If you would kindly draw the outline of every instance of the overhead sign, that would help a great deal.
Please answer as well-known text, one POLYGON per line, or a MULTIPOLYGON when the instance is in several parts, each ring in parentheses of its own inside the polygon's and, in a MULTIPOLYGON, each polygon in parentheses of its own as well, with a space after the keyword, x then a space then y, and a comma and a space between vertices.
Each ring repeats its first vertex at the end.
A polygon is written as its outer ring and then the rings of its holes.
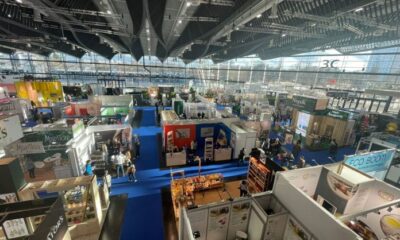
POLYGON ((305 111, 310 113, 314 111, 316 107, 317 101, 317 99, 304 97, 302 96, 298 96, 294 95, 292 101, 292 107, 302 111, 305 111))
POLYGON ((42 141, 37 141, 33 142, 20 142, 9 145, 10 146, 6 148, 8 154, 12 155, 13 156, 28 154, 34 154, 41 153, 45 153, 45 150, 42 141))
POLYGON ((328 110, 326 115, 330 117, 336 118, 344 120, 348 120, 350 117, 350 113, 348 112, 338 110, 330 109, 328 110))
POLYGON ((329 97, 338 98, 347 98, 349 96, 349 92, 337 91, 328 91, 326 95, 329 97))
POLYGON ((395 149, 388 149, 386 150, 370 152, 358 155, 356 155, 346 156, 344 162, 348 165, 353 167, 365 173, 369 173, 379 171, 383 171, 388 169, 393 158, 395 153, 395 149))
POLYGON ((4 149, 4 147, 13 142, 23 137, 23 133, 19 119, 20 118, 16 115, 0 120, 0 149, 4 149))

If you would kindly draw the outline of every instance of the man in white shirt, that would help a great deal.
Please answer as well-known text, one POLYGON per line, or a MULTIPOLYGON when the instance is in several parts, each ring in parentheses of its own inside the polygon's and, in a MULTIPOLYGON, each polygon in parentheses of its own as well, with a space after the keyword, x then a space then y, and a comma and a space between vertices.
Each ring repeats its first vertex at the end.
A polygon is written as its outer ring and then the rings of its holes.
POLYGON ((122 176, 125 176, 123 164, 124 164, 126 156, 121 152, 120 152, 118 156, 116 157, 115 166, 116 164, 117 177, 120 177, 120 171, 122 172, 122 176))

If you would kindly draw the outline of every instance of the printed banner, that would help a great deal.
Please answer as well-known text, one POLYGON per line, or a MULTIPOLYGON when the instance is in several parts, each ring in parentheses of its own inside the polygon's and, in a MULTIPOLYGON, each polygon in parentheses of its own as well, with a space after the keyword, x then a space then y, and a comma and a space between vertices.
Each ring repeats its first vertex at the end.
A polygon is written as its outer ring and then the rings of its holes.
POLYGON ((392 160, 394 156, 395 150, 393 149, 388 149, 390 150, 385 150, 373 152, 366 153, 366 154, 346 156, 344 162, 348 165, 353 167, 365 173, 369 173, 377 171, 383 171, 388 169, 392 160))

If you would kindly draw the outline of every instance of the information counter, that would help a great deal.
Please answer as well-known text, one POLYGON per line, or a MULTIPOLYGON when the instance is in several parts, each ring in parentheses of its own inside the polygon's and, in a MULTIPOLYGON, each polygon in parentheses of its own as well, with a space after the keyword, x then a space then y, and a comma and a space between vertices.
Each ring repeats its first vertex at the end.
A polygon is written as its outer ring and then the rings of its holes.
POLYGON ((186 163, 186 151, 182 151, 180 152, 175 152, 167 153, 166 156, 166 164, 168 167, 173 166, 178 166, 185 165, 186 163))
POLYGON ((220 161, 231 160, 232 154, 232 148, 219 148, 214 150, 214 161, 220 161))

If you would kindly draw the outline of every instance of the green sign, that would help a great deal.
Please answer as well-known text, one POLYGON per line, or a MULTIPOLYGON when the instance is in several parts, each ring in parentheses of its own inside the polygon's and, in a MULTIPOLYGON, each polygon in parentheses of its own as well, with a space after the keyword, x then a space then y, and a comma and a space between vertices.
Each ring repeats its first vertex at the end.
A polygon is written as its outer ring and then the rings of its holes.
POLYGON ((72 128, 73 136, 75 137, 81 134, 84 130, 85 129, 84 124, 82 120, 80 120, 72 126, 72 128))
POLYGON ((327 109, 329 110, 327 111, 326 116, 327 116, 343 120, 348 120, 350 116, 350 113, 343 111, 331 109, 327 109))
POLYGON ((300 96, 298 96, 294 95, 292 101, 292 107, 304 112, 313 113, 315 109, 317 103, 317 99, 300 96))

